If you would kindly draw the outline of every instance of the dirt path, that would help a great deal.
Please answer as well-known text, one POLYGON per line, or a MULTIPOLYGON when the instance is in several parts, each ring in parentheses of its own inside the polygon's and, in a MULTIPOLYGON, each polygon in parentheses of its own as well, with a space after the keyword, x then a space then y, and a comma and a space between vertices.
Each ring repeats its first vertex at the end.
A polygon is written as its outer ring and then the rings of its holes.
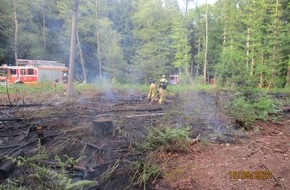
MULTIPOLYGON (((286 117, 282 123, 259 122, 255 124, 260 130, 250 134, 247 142, 235 144, 205 144, 201 143, 190 146, 190 152, 185 154, 178 154, 170 155, 162 153, 158 154, 155 161, 160 164, 164 170, 164 177, 155 184, 154 190, 176 189, 181 190, 189 190, 194 189, 199 190, 243 190, 247 189, 252 190, 257 190, 261 189, 266 190, 285 190, 290 189, 290 130, 290 117, 286 117), (239 177, 234 174, 235 171, 263 171, 261 176, 256 178, 266 178, 268 179, 242 179, 243 176, 239 177), (269 171, 272 173, 269 175, 264 171, 269 171)), ((250 176, 245 177, 250 178, 250 176)))

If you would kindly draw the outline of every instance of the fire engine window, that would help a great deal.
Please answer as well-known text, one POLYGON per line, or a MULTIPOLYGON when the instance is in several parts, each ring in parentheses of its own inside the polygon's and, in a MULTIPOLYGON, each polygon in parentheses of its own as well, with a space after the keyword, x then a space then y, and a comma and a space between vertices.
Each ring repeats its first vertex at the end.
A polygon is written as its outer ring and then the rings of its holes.
POLYGON ((16 69, 10 69, 11 76, 12 75, 16 75, 16 69))
POLYGON ((28 75, 33 75, 34 74, 34 70, 32 69, 28 69, 28 75))
POLYGON ((21 75, 25 75, 25 69, 21 69, 21 75))

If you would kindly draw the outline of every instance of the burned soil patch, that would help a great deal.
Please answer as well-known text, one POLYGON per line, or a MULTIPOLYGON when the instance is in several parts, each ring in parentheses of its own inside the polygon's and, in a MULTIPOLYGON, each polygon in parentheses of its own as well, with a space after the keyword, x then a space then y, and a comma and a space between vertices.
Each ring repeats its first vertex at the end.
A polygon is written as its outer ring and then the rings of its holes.
MULTIPOLYGON (((207 93, 191 92, 182 96, 169 96, 166 104, 160 105, 155 103, 149 104, 145 94, 130 94, 118 91, 95 92, 93 96, 84 97, 70 101, 64 101, 59 98, 51 99, 49 104, 44 103, 34 106, 2 107, 0 120, 0 152, 1 156, 0 165, 4 165, 9 161, 5 158, 13 156, 21 150, 21 155, 27 158, 39 153, 39 141, 49 158, 44 161, 38 160, 39 164, 54 166, 56 172, 60 172, 55 161, 56 154, 61 159, 65 160, 66 156, 81 160, 73 165, 66 166, 69 175, 76 181, 85 179, 97 181, 99 185, 93 189, 143 189, 143 187, 136 186, 131 180, 130 164, 145 156, 134 148, 136 143, 142 143, 149 128, 164 126, 187 127, 191 128, 191 138, 199 136, 203 139, 210 142, 232 142, 235 137, 244 137, 244 132, 235 130, 225 116, 222 116, 216 106, 215 97, 207 93)), ((2 168, 10 178, 16 178, 25 174, 24 168, 16 168, 12 170, 8 168, 2 168)), ((5 183, 5 179, 1 181, 5 183)))

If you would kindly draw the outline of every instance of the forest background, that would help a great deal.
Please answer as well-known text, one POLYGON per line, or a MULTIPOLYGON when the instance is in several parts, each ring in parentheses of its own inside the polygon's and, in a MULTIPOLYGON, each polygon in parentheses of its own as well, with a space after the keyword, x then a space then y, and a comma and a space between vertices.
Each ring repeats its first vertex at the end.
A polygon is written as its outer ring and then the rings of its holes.
MULTIPOLYGON (((86 82, 96 82, 102 79, 109 79, 119 83, 130 83, 145 84, 150 76, 157 79, 162 75, 179 74, 182 83, 194 84, 194 80, 198 78, 203 82, 207 82, 214 77, 216 83, 222 86, 235 87, 287 88, 290 84, 289 78, 290 72, 290 0, 218 0, 213 4, 202 4, 197 0, 185 0, 182 10, 177 0, 78 0, 78 24, 75 69, 75 75, 82 76, 86 82)), ((0 64, 15 65, 17 59, 36 59, 57 61, 69 65, 69 57, 73 4, 72 0, 0 0, 0 64)))

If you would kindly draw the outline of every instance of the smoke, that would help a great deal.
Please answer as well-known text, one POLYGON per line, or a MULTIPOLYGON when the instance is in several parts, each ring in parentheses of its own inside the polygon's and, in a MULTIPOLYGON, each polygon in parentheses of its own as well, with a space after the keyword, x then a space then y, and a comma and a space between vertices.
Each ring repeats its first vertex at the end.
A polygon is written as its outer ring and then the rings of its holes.
POLYGON ((243 130, 238 130, 234 128, 233 124, 228 121, 226 117, 222 115, 221 111, 220 111, 216 101, 216 96, 211 94, 207 92, 187 92, 184 98, 185 103, 184 106, 184 114, 195 119, 193 125, 192 123, 193 137, 197 137, 199 133, 203 139, 207 139, 210 141, 228 142, 232 141, 234 136, 243 136, 244 134, 243 130))

